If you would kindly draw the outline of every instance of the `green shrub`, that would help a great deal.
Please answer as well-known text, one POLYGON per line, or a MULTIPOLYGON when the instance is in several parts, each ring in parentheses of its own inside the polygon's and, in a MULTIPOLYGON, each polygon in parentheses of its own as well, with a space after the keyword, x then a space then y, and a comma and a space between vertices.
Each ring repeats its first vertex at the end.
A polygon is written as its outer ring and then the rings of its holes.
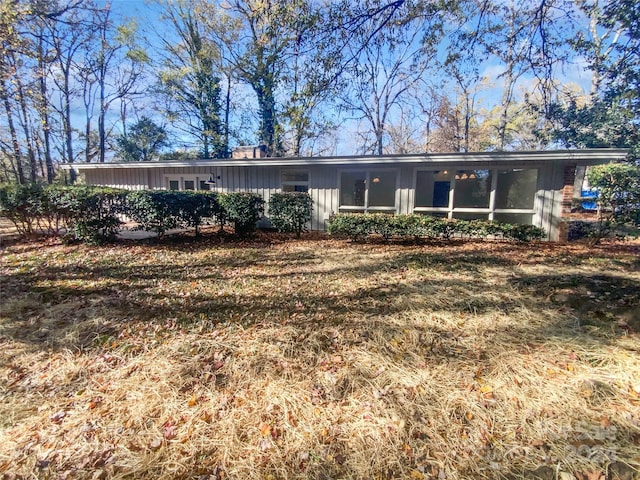
POLYGON ((4 184, 0 186, 0 215, 11 221, 20 235, 25 236, 31 235, 37 230, 38 214, 42 207, 42 186, 35 184, 20 185, 18 184, 4 184))
POLYGON ((456 220, 450 220, 443 218, 434 218, 433 221, 429 222, 429 228, 431 233, 430 237, 435 238, 441 238, 448 241, 457 233, 456 220))
POLYGON ((599 192, 596 200, 598 211, 598 222, 593 234, 595 244, 602 238, 610 234, 615 233, 617 229, 624 225, 640 226, 640 166, 626 163, 592 166, 588 173, 589 184, 599 192))
POLYGON ((182 191, 180 197, 180 223, 184 226, 195 228, 196 237, 199 233, 199 227, 208 219, 218 216, 221 208, 218 202, 218 197, 216 193, 205 191, 200 192, 190 191, 182 191))
POLYGON ((399 215, 395 217, 395 228, 398 235, 404 238, 408 237, 412 237, 416 240, 424 236, 424 228, 421 216, 417 215, 399 215))
POLYGON ((282 232, 294 232, 299 239, 302 232, 306 231, 306 227, 311 220, 313 205, 312 197, 308 193, 296 192, 284 192, 272 194, 269 201, 269 219, 276 229, 282 232))
POLYGON ((77 214, 78 208, 74 208, 73 195, 69 192, 73 192, 75 187, 70 187, 62 185, 50 185, 43 188, 41 195, 41 199, 39 215, 40 215, 39 223, 41 230, 50 235, 55 236, 59 235, 62 229, 67 229, 73 222, 74 218, 77 214))
POLYGON ((391 214, 379 213, 372 213, 370 214, 365 214, 369 227, 368 227, 371 234, 375 234, 381 236, 384 241, 387 242, 395 236, 398 236, 401 232, 399 223, 397 221, 397 217, 391 214))
POLYGON ((67 187, 60 187, 56 202, 66 220, 68 229, 67 236, 91 244, 96 244, 115 240, 117 234, 122 223, 118 216, 125 212, 125 200, 127 192, 122 190, 104 187, 78 186, 71 186, 67 187))
POLYGON ((155 232, 160 239, 168 230, 180 227, 182 218, 181 211, 181 201, 184 197, 183 192, 163 190, 141 190, 129 192, 127 196, 126 205, 126 213, 129 218, 137 223, 136 230, 142 230, 155 232))
POLYGON ((74 186, 43 186, 31 184, 32 185, 3 185, 0 189, 0 214, 12 221, 21 235, 29 235, 39 233, 58 235, 62 228, 67 230, 67 237, 91 243, 113 240, 121 223, 118 216, 123 210, 124 191, 100 187, 74 186))
POLYGON ((514 224, 502 224, 504 238, 521 242, 530 242, 528 241, 543 239, 546 234, 544 230, 538 227, 532 225, 514 224))
POLYGON ((332 215, 329 221, 328 230, 330 234, 347 237, 355 241, 363 239, 371 235, 379 235, 386 241, 392 238, 437 238, 448 240, 454 237, 469 238, 475 238, 500 237, 512 240, 523 242, 544 238, 545 234, 543 229, 530 225, 517 225, 503 224, 481 220, 452 220, 415 214, 394 216, 383 214, 344 213, 332 215))
POLYGON ((219 201, 223 211, 221 213, 226 221, 233 223, 235 233, 240 236, 246 236, 252 233, 256 230, 256 223, 261 217, 264 210, 264 201, 261 196, 253 193, 245 192, 232 192, 219 195, 219 201))
POLYGON ((366 237, 371 233, 364 219, 363 214, 344 214, 333 214, 329 219, 327 226, 328 232, 333 235, 343 237, 347 237, 354 241, 358 241, 366 237))

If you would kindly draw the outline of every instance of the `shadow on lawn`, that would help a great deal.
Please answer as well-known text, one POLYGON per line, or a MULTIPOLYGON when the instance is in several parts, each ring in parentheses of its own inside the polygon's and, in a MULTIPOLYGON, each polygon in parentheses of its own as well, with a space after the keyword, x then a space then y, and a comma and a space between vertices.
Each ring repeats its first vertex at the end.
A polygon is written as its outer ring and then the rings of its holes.
POLYGON ((583 326, 591 326, 610 333, 617 328, 640 334, 640 281, 613 274, 600 274, 594 275, 578 274, 552 275, 523 276, 510 282, 518 290, 530 292, 532 296, 543 298, 552 304, 569 309, 583 326))
MULTIPOLYGON (((385 363, 414 369, 420 359, 435 364, 469 362, 478 368, 489 367, 507 343, 514 352, 551 337, 571 345, 582 341, 575 334, 587 335, 594 341, 608 343, 619 316, 640 309, 640 281, 614 273, 593 275, 584 273, 513 276, 500 285, 482 271, 489 267, 509 272, 524 259, 509 256, 514 250, 504 249, 494 253, 480 247, 460 251, 415 252, 394 246, 391 256, 322 270, 323 252, 294 252, 284 274, 256 271, 252 266, 277 264, 275 255, 266 249, 254 250, 215 261, 186 265, 156 264, 110 265, 106 262, 78 265, 70 269, 44 265, 37 270, 17 269, 0 279, 3 293, 12 299, 3 309, 0 334, 24 343, 34 350, 65 349, 84 350, 108 348, 125 326, 140 332, 140 342, 148 334, 168 340, 182 331, 212 331, 234 323, 246 329, 274 331, 259 338, 264 348, 252 358, 247 374, 265 378, 291 375, 298 379, 313 374, 322 360, 349 351, 363 351, 385 363), (524 311, 549 319, 548 323, 487 326, 473 333, 490 339, 484 352, 465 342, 467 320, 496 311, 504 315, 524 311), (346 287, 364 277, 371 279, 368 285, 336 292, 321 289, 323 278, 341 278, 346 287), (416 353, 402 353, 392 342, 409 334, 416 353), (221 294, 223 288, 242 281, 256 282, 256 288, 246 287, 239 293, 221 294), (266 347, 290 346, 281 353, 294 368, 288 370, 266 347), (414 272, 412 279, 390 282, 384 273, 414 272), (443 323, 420 326, 417 316, 442 317, 443 323), (192 278, 211 284, 204 292, 190 286, 192 278), (235 270, 250 267, 250 273, 234 275, 235 270), (284 280, 292 280, 293 289, 285 289, 284 280)), ((352 367, 359 374, 337 379, 335 384, 317 384, 309 396, 320 403, 346 401, 352 392, 371 388, 371 373, 352 367)), ((204 352, 196 359, 187 357, 180 377, 202 384, 212 357, 204 352)), ((308 475, 330 473, 331 478, 352 475, 348 465, 320 461, 308 475)), ((406 472, 389 470, 382 478, 401 478, 406 472)), ((224 371, 216 373, 215 381, 225 382, 224 371)), ((214 342, 205 343, 204 349, 221 348, 214 342)), ((330 452, 334 458, 341 458, 343 451, 330 452)), ((523 473, 501 472, 506 476, 523 473)), ((532 255, 530 263, 540 263, 532 255)), ((574 261, 589 261, 586 256, 574 261)))
POLYGON ((483 314, 493 310, 504 313, 523 308, 535 311, 556 307, 569 308, 582 322, 611 330, 620 314, 625 322, 620 327, 640 332, 640 324, 633 312, 639 311, 640 283, 622 276, 585 274, 525 276, 510 279, 506 295, 495 294, 496 285, 475 274, 488 267, 506 269, 522 262, 522 258, 510 258, 509 251, 488 252, 479 246, 462 251, 434 252, 397 250, 388 258, 352 265, 347 264, 326 270, 313 268, 322 263, 322 252, 293 252, 285 273, 254 272, 230 276, 234 269, 277 263, 277 257, 265 249, 254 249, 239 255, 192 265, 142 264, 125 265, 83 264, 67 268, 44 266, 35 271, 22 269, 5 275, 2 280, 2 290, 12 301, 2 310, 6 319, 2 333, 35 347, 85 349, 95 345, 96 338, 115 336, 123 324, 134 322, 162 323, 167 318, 175 319, 183 327, 237 323, 244 325, 285 324, 325 321, 342 328, 369 328, 371 318, 389 315, 412 315, 416 313, 483 314), (337 294, 305 289, 306 280, 327 278, 342 277, 347 285, 350 278, 371 278, 370 286, 337 294), (376 278, 378 274, 404 270, 420 271, 420 279, 392 284, 376 278), (222 288, 240 281, 256 281, 256 294, 220 294, 222 288), (190 280, 205 281, 211 286, 204 292, 191 291, 190 280), (288 290, 272 280, 299 277, 300 281, 288 290), (69 330, 82 323, 88 331, 80 335, 69 335, 69 330), (267 290, 263 282, 273 283, 267 290), (92 320, 98 327, 92 331, 92 320))

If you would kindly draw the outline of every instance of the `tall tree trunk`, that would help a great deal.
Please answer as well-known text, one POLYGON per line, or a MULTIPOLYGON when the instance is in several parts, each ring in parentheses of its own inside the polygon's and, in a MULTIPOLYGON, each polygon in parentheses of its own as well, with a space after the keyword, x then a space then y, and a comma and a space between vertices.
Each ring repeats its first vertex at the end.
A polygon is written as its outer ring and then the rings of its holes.
MULTIPOLYGON (((31 183, 36 183, 37 179, 37 161, 34 149, 30 128, 30 124, 26 99, 24 93, 24 88, 19 75, 15 75, 15 80, 17 89, 16 90, 22 116, 21 122, 23 127, 25 140, 29 162, 30 170, 29 175, 31 183)), ((11 53, 13 64, 16 65, 14 54, 11 53)))
MULTIPOLYGON (((69 69, 64 71, 64 77, 63 108, 64 114, 62 120, 63 126, 64 142, 66 146, 66 161, 69 163, 73 163, 75 159, 73 151, 73 133, 71 121, 71 108, 70 83, 69 79, 70 73, 69 69)), ((73 168, 69 170, 70 178, 70 183, 74 184, 76 180, 76 173, 73 168)))
POLYGON ((85 128, 85 159, 86 163, 90 163, 93 156, 91 153, 91 117, 87 114, 85 121, 86 121, 85 128))
POLYGON ((254 86, 254 90, 257 96, 258 104, 261 117, 260 130, 260 139, 266 146, 267 152, 267 156, 272 157, 277 157, 282 155, 282 150, 278 133, 278 127, 275 109, 275 100, 273 92, 273 86, 270 79, 263 79, 262 81, 265 85, 254 86))
POLYGON ((6 87, 4 78, 1 79, 0 86, 0 97, 2 97, 3 102, 7 116, 7 120, 11 138, 12 140, 12 146, 14 154, 16 179, 21 184, 27 183, 26 181, 22 165, 21 153, 16 130, 13 120, 13 114, 6 87))
POLYGON ((227 75, 227 88, 225 101, 224 124, 224 138, 225 152, 225 156, 230 156, 229 143, 229 135, 230 131, 229 126, 230 106, 231 90, 231 75, 227 75))
POLYGON ((99 163, 104 163, 105 159, 105 153, 106 143, 105 139, 106 133, 105 123, 106 117, 106 110, 105 87, 105 82, 103 77, 100 81, 99 91, 100 93, 100 110, 98 120, 99 149, 99 163))
POLYGON ((50 129, 48 94, 46 79, 46 66, 44 62, 44 51, 42 43, 42 37, 38 43, 38 70, 40 93, 40 105, 42 120, 44 146, 43 144, 46 169, 46 173, 47 183, 52 184, 55 174, 51 152, 50 129))
MULTIPOLYGON (((506 63, 505 80, 504 79, 505 84, 501 102, 501 111, 498 128, 498 132, 499 150, 504 150, 506 143, 506 134, 508 119, 508 110, 512 100, 512 96, 514 79, 513 71, 515 66, 511 59, 506 63)), ((510 52, 512 52, 512 48, 510 45, 510 52)))

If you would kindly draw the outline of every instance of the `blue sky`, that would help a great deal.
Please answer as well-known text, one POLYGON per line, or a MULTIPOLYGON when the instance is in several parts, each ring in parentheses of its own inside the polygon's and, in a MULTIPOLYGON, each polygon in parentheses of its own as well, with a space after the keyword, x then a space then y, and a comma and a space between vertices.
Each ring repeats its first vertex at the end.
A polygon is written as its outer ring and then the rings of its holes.
MULTIPOLYGON (((142 33, 151 46, 149 53, 153 56, 152 47, 158 45, 157 34, 163 33, 160 18, 162 7, 156 3, 142 0, 110 0, 113 13, 116 18, 132 18, 136 20, 142 33)), ((481 76, 486 78, 487 85, 478 96, 482 107, 488 110, 494 105, 499 103, 502 95, 503 82, 500 76, 504 70, 503 66, 494 60, 486 62, 481 68, 481 76)), ((574 83, 578 85, 585 91, 589 91, 591 79, 590 72, 585 71, 585 63, 580 58, 576 58, 573 62, 565 66, 562 71, 556 73, 561 83, 574 83)), ((344 120, 336 134, 337 145, 332 153, 339 154, 355 153, 353 145, 358 132, 358 122, 344 120)), ((530 88, 534 80, 533 76, 524 76, 519 80, 516 93, 530 88)), ((174 137, 177 145, 190 143, 187 139, 178 136, 174 137)), ((141 109, 140 114, 154 116, 153 112, 148 109, 141 109)), ((249 89, 245 87, 246 93, 245 98, 251 98, 252 94, 249 89)), ((117 121, 117 113, 113 111, 111 115, 113 123, 117 121)), ((248 132, 247 137, 251 137, 251 132, 248 132)), ((453 97, 453 88, 450 89, 453 97)))

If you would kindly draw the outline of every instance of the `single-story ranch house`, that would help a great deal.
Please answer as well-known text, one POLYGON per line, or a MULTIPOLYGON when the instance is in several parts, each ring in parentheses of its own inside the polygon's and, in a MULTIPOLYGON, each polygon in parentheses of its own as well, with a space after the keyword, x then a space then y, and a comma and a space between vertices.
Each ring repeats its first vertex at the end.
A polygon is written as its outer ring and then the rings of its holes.
POLYGON ((550 241, 566 240, 566 230, 561 219, 570 211, 573 198, 575 169, 579 167, 621 161, 626 155, 626 150, 612 149, 428 154, 291 158, 264 158, 260 148, 245 149, 234 152, 233 158, 124 163, 66 164, 62 168, 75 170, 84 175, 87 184, 136 190, 141 189, 211 190, 219 192, 246 191, 258 193, 267 201, 272 193, 291 191, 309 192, 315 203, 311 230, 324 230, 331 214, 339 212, 379 212, 403 214, 416 213, 460 219, 486 219, 512 223, 532 224, 546 229, 550 241))

